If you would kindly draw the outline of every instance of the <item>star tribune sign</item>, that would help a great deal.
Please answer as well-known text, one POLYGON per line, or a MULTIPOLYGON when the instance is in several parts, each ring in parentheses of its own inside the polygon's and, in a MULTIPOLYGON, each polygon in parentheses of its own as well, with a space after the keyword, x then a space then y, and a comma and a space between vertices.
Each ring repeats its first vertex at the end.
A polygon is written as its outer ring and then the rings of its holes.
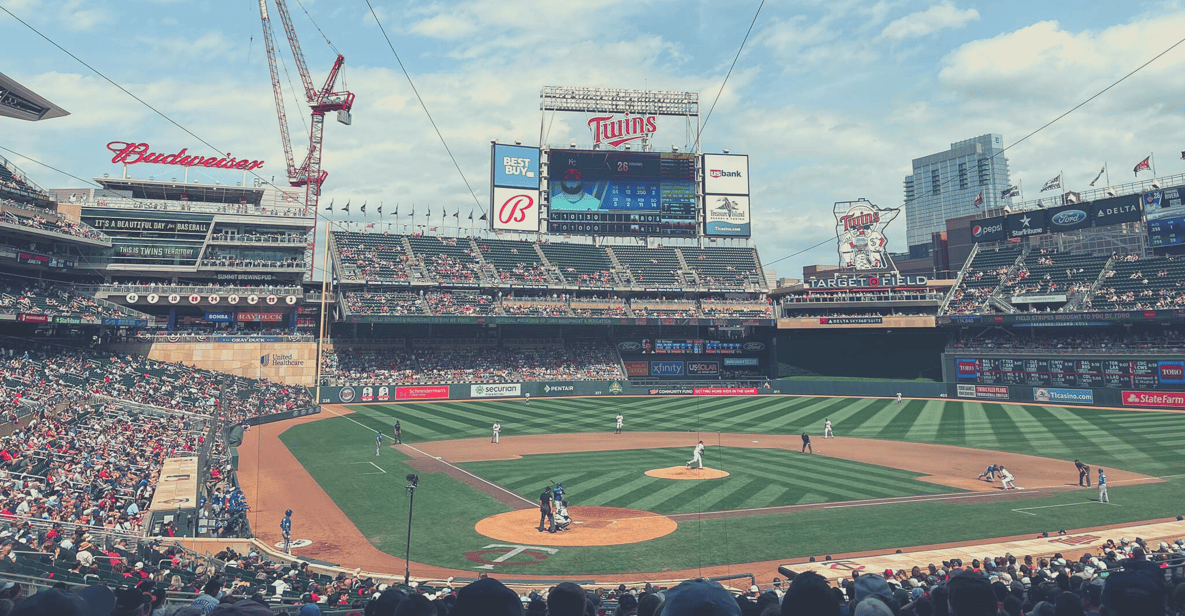
POLYGON ((887 241, 883 231, 900 213, 900 208, 881 208, 864 199, 851 202, 837 202, 833 210, 836 218, 837 250, 841 267, 859 270, 877 270, 893 267, 888 255, 887 241))

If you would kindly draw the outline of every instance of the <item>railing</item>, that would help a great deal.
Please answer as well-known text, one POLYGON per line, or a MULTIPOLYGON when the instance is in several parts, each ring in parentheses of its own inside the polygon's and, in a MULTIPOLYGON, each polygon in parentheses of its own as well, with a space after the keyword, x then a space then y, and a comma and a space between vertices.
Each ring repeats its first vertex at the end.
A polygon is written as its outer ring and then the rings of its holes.
POLYGON ((210 239, 211 243, 257 244, 294 245, 305 245, 307 241, 306 237, 302 235, 279 236, 261 235, 229 235, 228 234, 214 234, 210 239))
POLYGON ((184 211, 236 215, 269 216, 309 219, 315 218, 315 213, 310 213, 303 206, 281 207, 265 207, 248 204, 218 204, 182 201, 136 199, 117 197, 105 197, 100 199, 88 200, 80 203, 85 207, 113 208, 122 209, 184 211))
POLYGON ((283 286, 279 287, 265 286, 250 287, 209 285, 197 286, 188 286, 157 284, 138 285, 126 284, 104 284, 102 285, 77 285, 72 288, 76 291, 82 293, 93 293, 124 294, 131 293, 144 294, 149 293, 186 295, 195 294, 205 295, 210 293, 246 295, 255 294, 293 295, 300 296, 304 295, 303 289, 298 286, 283 286))
POLYGON ((296 334, 285 331, 265 332, 240 332, 226 331, 192 332, 152 333, 142 332, 137 333, 135 340, 141 342, 155 342, 159 341, 176 342, 208 342, 211 338, 222 337, 232 337, 240 339, 247 338, 257 338, 262 342, 267 338, 283 338, 285 342, 311 342, 316 341, 316 336, 311 334, 296 334))
MULTIPOLYGON (((1131 183, 1115 185, 1078 192, 1082 202, 1090 202, 1115 196, 1122 196, 1158 190, 1163 187, 1174 186, 1185 184, 1185 174, 1177 174, 1143 180, 1131 183)), ((1011 204, 1010 208, 1013 212, 1047 207, 1051 208, 1063 205, 1061 194, 1011 204)), ((986 211, 983 217, 987 217, 986 211)))

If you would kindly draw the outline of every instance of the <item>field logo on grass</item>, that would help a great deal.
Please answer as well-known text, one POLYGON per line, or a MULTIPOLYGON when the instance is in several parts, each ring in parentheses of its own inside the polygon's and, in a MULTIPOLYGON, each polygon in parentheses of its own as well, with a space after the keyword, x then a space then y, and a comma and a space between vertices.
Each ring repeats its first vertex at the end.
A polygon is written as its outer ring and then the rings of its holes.
POLYGON ((559 549, 546 547, 500 544, 492 544, 484 546, 481 550, 462 553, 466 559, 479 564, 476 568, 490 570, 497 566, 522 566, 539 564, 547 560, 549 556, 557 553, 559 549), (517 560, 518 556, 526 556, 531 560, 517 560), (497 555, 497 558, 488 558, 497 555))
POLYGON ((355 400, 356 391, 351 387, 347 386, 342 388, 339 392, 338 396, 340 401, 343 403, 349 403, 355 400))
POLYGON ((521 384, 516 383, 514 384, 491 384, 471 385, 471 397, 508 397, 521 395, 521 384))
POLYGON ((609 392, 614 395, 622 393, 623 389, 620 383, 615 381, 611 383, 609 388, 609 392))

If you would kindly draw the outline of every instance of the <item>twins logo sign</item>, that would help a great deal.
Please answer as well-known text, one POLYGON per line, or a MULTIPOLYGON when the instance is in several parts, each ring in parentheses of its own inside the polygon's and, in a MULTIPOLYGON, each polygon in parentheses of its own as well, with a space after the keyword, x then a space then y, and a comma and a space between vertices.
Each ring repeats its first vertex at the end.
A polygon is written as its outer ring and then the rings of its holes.
POLYGON ((884 230, 900 213, 900 208, 881 208, 864 199, 852 202, 842 202, 836 203, 833 211, 836 218, 837 249, 839 256, 840 266, 862 270, 882 269, 891 266, 886 245, 884 230))

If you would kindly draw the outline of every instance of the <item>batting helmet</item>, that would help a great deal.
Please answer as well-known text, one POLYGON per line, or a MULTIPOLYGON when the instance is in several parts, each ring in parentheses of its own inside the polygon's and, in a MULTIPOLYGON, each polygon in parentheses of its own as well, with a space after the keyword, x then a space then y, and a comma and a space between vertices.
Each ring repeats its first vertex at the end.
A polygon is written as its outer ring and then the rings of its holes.
POLYGON ((293 512, 292 511, 291 509, 287 509, 285 513, 286 516, 291 516, 293 512))

